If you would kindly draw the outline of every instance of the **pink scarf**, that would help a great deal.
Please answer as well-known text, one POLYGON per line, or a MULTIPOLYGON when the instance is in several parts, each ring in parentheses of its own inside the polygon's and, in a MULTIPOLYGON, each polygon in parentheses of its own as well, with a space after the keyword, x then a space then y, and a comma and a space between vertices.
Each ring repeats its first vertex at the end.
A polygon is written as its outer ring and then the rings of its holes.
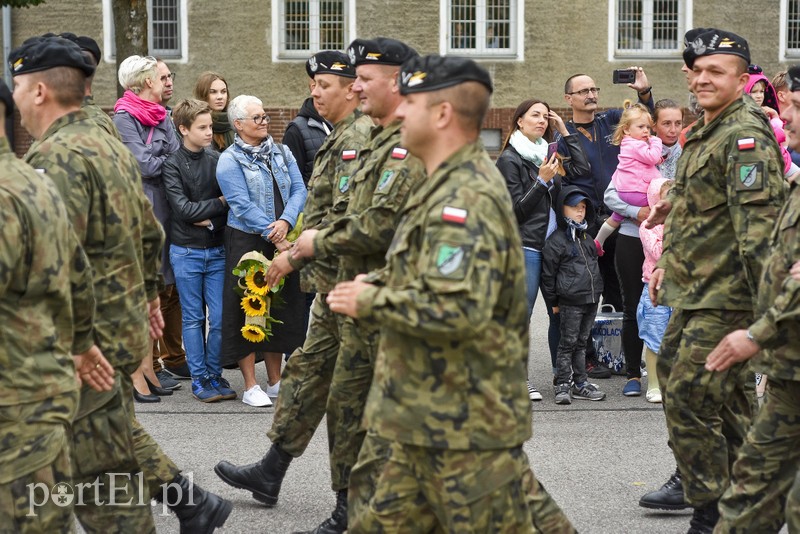
POLYGON ((164 120, 166 113, 166 109, 159 104, 144 100, 129 90, 126 90, 121 98, 115 103, 114 112, 125 111, 129 113, 145 126, 154 127, 164 120))

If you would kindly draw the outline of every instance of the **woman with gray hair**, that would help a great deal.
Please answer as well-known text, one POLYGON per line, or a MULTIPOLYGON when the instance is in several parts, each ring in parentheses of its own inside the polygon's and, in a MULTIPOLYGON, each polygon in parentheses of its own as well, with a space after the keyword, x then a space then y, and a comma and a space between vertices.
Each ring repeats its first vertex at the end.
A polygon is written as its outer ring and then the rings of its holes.
MULTIPOLYGON (((164 228, 166 240, 162 253, 162 264, 161 271, 167 288, 161 294, 162 313, 165 318, 164 337, 177 338, 177 347, 181 346, 181 326, 180 313, 177 314, 177 322, 172 320, 174 304, 166 310, 170 295, 174 292, 177 301, 174 275, 169 260, 170 209, 161 177, 163 163, 170 155, 178 150, 180 145, 166 109, 161 105, 164 82, 158 75, 156 58, 133 55, 125 59, 120 65, 118 73, 119 82, 125 89, 124 95, 115 103, 113 121, 119 131, 122 141, 133 153, 139 165, 145 194, 152 204, 156 216, 164 228)), ((141 367, 133 375, 134 387, 134 398, 139 402, 158 402, 160 397, 150 394, 169 395, 172 391, 163 388, 159 378, 152 370, 152 353, 143 360, 141 367)), ((175 388, 177 383, 171 382, 171 387, 175 388)))
POLYGON ((261 100, 253 96, 243 95, 233 98, 228 107, 228 118, 235 132, 234 142, 220 156, 217 167, 217 181, 230 208, 224 238, 226 262, 223 290, 222 365, 228 367, 238 364, 245 381, 244 403, 253 406, 271 406, 270 396, 276 397, 279 385, 282 353, 290 353, 303 344, 307 322, 307 313, 296 272, 286 277, 280 296, 282 302, 273 306, 271 315, 283 323, 273 325, 271 338, 258 342, 250 342, 241 335, 246 316, 240 305, 241 299, 234 291, 240 279, 231 273, 244 254, 256 250, 271 260, 276 251, 288 250, 287 233, 294 227, 305 203, 307 191, 294 156, 282 145, 275 143, 268 133, 269 118, 265 113, 261 100), (255 362, 263 358, 266 364, 269 384, 266 394, 255 381, 255 362))

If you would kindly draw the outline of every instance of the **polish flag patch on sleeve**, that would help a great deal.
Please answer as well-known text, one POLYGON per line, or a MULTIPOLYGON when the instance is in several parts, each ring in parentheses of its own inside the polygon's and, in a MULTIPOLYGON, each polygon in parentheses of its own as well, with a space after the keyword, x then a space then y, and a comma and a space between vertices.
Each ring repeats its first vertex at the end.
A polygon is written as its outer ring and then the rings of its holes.
POLYGON ((465 224, 468 213, 467 210, 450 206, 444 206, 442 214, 442 221, 450 222, 463 225, 465 224))
POLYGON ((747 138, 738 139, 737 142, 738 150, 742 151, 745 150, 751 150, 755 148, 755 139, 751 137, 747 138))
POLYGON ((401 159, 401 160, 406 158, 408 151, 405 149, 400 147, 396 147, 392 150, 391 157, 394 159, 401 159))
POLYGON ((357 151, 355 150, 343 150, 341 154, 341 156, 342 160, 347 161, 355 159, 357 155, 357 151))

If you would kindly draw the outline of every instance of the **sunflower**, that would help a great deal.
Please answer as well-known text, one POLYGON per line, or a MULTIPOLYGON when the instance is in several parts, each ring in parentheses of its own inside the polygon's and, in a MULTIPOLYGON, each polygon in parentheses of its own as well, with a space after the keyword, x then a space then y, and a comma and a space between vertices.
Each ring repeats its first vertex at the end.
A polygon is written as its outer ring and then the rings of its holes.
POLYGON ((254 317, 263 316, 267 310, 267 304, 261 296, 246 294, 241 301, 241 306, 247 316, 254 317))
POLYGON ((265 268, 260 266, 258 267, 253 267, 248 273, 245 279, 246 285, 248 290, 257 295, 266 295, 270 290, 266 280, 266 273, 265 268))
POLYGON ((263 341, 266 337, 266 333, 264 329, 257 325, 249 324, 242 327, 241 332, 243 336, 246 340, 251 342, 256 343, 263 341))

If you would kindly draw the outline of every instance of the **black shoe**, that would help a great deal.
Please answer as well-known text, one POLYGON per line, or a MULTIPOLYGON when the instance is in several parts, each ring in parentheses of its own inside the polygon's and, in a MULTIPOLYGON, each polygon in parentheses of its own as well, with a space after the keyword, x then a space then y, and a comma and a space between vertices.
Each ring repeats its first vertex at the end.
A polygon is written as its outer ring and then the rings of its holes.
POLYGON ((690 521, 690 527, 686 534, 713 534, 714 528, 720 518, 717 501, 714 501, 699 508, 695 508, 693 515, 690 521))
POLYGON ((598 379, 604 379, 611 378, 611 370, 607 367, 593 363, 587 362, 586 367, 587 374, 589 378, 598 379))
POLYGON ((144 377, 146 382, 152 394, 159 396, 169 396, 173 394, 172 390, 166 389, 162 387, 156 386, 145 376, 144 377))
POLYGON ((680 472, 676 469, 675 473, 671 476, 667 482, 658 490, 650 492, 641 497, 639 502, 639 506, 652 509, 671 510, 682 510, 690 507, 685 501, 680 472))
POLYGON ((135 401, 139 403, 154 403, 162 401, 159 396, 151 394, 142 394, 137 391, 134 386, 133 391, 133 396, 135 401))
POLYGON ((337 499, 336 506, 330 517, 314 529, 309 531, 301 532, 296 532, 293 534, 341 534, 347 531, 347 490, 339 490, 337 493, 337 499))
POLYGON ((273 444, 267 453, 259 462, 239 467, 225 461, 221 461, 215 466, 214 471, 223 481, 232 486, 252 492, 254 499, 270 507, 274 506, 277 502, 282 481, 293 457, 281 449, 277 444, 273 444))
POLYGON ((176 515, 180 522, 180 534, 212 534, 216 528, 224 525, 232 509, 232 503, 215 494, 202 489, 179 474, 171 483, 167 485, 162 494, 156 496, 156 500, 166 504, 176 515))
POLYGON ((167 371, 163 369, 155 373, 160 383, 162 388, 175 391, 183 386, 167 371))
POLYGON ((164 370, 165 370, 179 380, 191 380, 192 378, 191 373, 188 367, 188 364, 185 362, 175 367, 171 367, 164 365, 164 370))

